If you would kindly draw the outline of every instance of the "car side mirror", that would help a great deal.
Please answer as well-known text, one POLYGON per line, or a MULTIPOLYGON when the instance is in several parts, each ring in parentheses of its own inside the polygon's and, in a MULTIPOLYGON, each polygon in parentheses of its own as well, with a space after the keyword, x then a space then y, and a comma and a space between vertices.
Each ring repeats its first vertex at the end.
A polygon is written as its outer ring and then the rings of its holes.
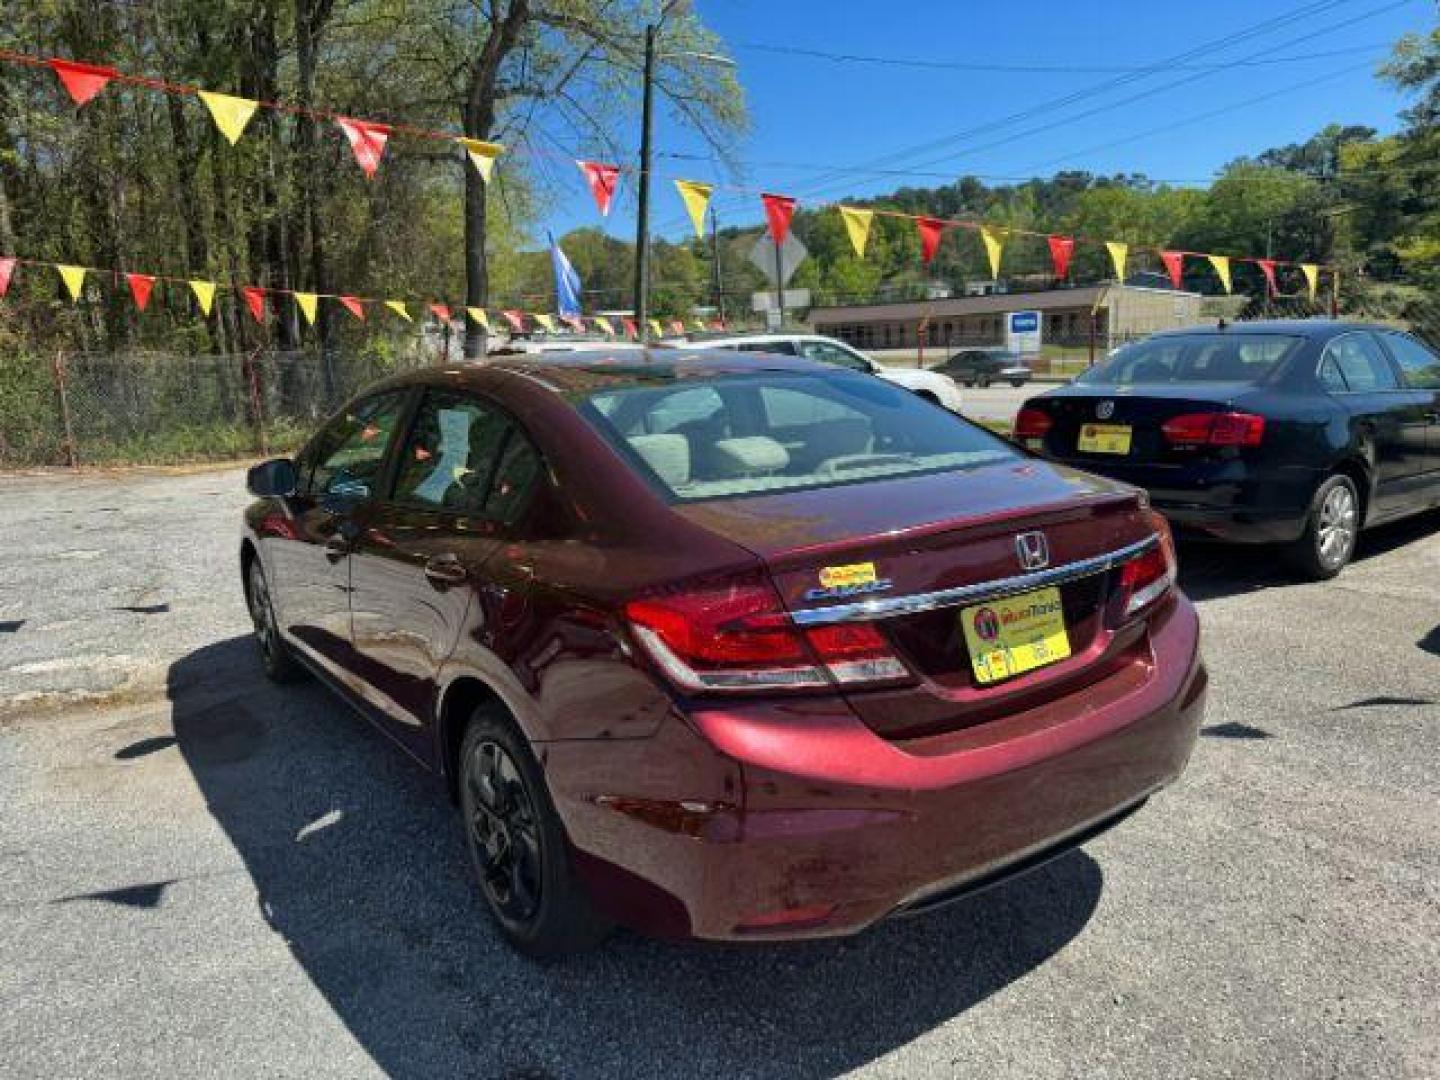
POLYGON ((251 494, 258 498, 278 498, 287 497, 294 494, 298 483, 298 476, 294 462, 287 458, 277 458, 260 463, 249 470, 247 476, 247 488, 251 494))

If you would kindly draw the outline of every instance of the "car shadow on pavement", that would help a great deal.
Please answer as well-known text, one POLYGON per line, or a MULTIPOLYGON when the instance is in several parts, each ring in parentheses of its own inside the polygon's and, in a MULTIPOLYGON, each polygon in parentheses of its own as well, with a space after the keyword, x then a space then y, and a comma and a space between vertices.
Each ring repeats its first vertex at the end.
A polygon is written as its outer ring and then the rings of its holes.
MULTIPOLYGON (((1298 584, 1300 580, 1286 563, 1283 553, 1278 547, 1263 545, 1226 544, 1182 534, 1177 537, 1181 587, 1194 600, 1209 600, 1271 588, 1298 584)), ((1430 512, 1362 532, 1353 560, 1357 564, 1440 533, 1440 513, 1430 512)))
POLYGON ((951 1020, 1046 962, 1083 930, 1100 901, 1103 873, 1090 856, 1078 851, 1023 877, 929 915, 888 923, 854 939, 787 945, 724 946, 663 943, 619 932, 601 951, 564 962, 540 965, 512 953, 492 928, 470 881, 460 830, 442 786, 317 683, 277 689, 263 679, 249 638, 234 638, 198 650, 175 663, 168 674, 175 736, 208 806, 246 864, 263 915, 337 1015, 379 1066, 392 1076, 479 1075, 495 1076, 658 1075, 827 1076, 865 1064, 951 1020))

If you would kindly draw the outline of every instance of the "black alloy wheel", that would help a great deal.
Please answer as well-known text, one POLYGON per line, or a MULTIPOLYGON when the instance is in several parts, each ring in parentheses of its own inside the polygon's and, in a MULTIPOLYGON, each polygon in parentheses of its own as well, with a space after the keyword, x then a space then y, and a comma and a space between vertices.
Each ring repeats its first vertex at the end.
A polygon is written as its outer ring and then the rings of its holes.
POLYGON ((263 670, 268 678, 278 683, 293 682, 304 673, 291 654, 288 647, 280 636, 274 613, 273 603, 266 578, 258 558, 253 558, 249 566, 247 600, 263 670))

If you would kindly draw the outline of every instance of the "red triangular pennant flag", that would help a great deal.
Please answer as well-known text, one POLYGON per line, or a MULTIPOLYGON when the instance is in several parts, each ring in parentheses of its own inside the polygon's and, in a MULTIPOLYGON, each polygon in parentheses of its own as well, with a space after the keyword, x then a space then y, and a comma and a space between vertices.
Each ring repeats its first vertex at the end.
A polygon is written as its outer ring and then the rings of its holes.
POLYGON ((265 304, 265 296, 266 290, 260 287, 246 286, 241 288, 242 295, 248 309, 256 323, 264 324, 266 319, 265 304))
POLYGON ((353 296, 339 296, 338 300, 347 311, 360 321, 365 321, 366 317, 364 306, 364 302, 358 298, 353 296))
POLYGON ((787 196, 772 194, 762 194, 761 196, 771 236, 776 244, 783 244, 788 233, 796 204, 796 199, 787 196))
POLYGON ((137 273, 126 273, 125 276, 137 308, 141 312, 145 311, 151 296, 153 286, 156 280, 156 276, 137 273))
POLYGON ((10 285, 17 262, 16 257, 0 257, 0 297, 5 296, 10 285))
POLYGON ((562 316, 562 320, 565 322, 577 332, 583 333, 585 329, 584 322, 581 317, 573 316, 562 316))
POLYGON ((577 160, 577 164, 583 173, 602 216, 608 215, 617 184, 620 171, 616 165, 577 160))
POLYGON ((1276 272, 1276 261, 1272 259, 1255 259, 1254 261, 1260 268, 1265 276, 1267 287, 1267 295, 1272 297, 1277 293, 1276 272))
POLYGON ((916 223, 920 233, 922 262, 926 264, 930 263, 936 254, 945 227, 947 223, 943 220, 929 217, 917 217, 916 223))
POLYGON ((1047 239, 1052 260, 1054 275, 1057 279, 1062 279, 1067 277, 1075 242, 1074 237, 1058 235, 1049 235, 1047 239))
POLYGON ((523 332, 525 328, 523 313, 517 310, 504 310, 502 314, 516 332, 523 332))
POLYGON ((356 160, 368 178, 373 178, 384 152, 390 130, 388 125, 341 117, 335 121, 346 136, 356 160))
POLYGON ((683 336, 685 333, 685 327, 683 321, 676 319, 678 320, 671 320, 670 327, 673 333, 679 336, 683 336))
POLYGON ((77 106, 83 106, 96 96, 119 72, 112 68, 55 59, 50 59, 48 64, 58 77, 77 106))
POLYGON ((449 307, 443 304, 437 303, 432 303, 428 305, 430 312, 441 322, 450 322, 451 314, 449 307))
POLYGON ((1184 252, 1179 251, 1160 250, 1159 254, 1173 287, 1178 290, 1182 288, 1184 252))
POLYGON ((725 320, 717 319, 711 323, 711 329, 717 331, 724 331, 726 328, 725 320))
POLYGON ((638 337, 638 327, 635 319, 627 317, 622 317, 622 323, 627 337, 633 340, 638 337))

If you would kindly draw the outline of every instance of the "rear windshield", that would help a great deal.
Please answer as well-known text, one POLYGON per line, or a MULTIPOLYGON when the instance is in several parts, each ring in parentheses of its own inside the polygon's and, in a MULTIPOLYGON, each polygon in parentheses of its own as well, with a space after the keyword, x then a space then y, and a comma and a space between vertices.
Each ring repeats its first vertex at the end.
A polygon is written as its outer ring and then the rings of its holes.
POLYGON ((1262 383, 1277 373, 1284 361, 1303 344, 1303 338, 1285 335, 1232 333, 1228 332, 1157 337, 1123 347, 1105 361, 1078 377, 1076 382, 1124 385, 1232 382, 1262 383))
POLYGON ((973 468, 1019 457, 1007 443, 905 390, 871 377, 837 371, 833 375, 772 373, 691 380, 658 386, 636 386, 595 393, 583 402, 580 409, 611 442, 645 474, 654 478, 673 498, 688 501, 830 486, 923 473, 973 468))

